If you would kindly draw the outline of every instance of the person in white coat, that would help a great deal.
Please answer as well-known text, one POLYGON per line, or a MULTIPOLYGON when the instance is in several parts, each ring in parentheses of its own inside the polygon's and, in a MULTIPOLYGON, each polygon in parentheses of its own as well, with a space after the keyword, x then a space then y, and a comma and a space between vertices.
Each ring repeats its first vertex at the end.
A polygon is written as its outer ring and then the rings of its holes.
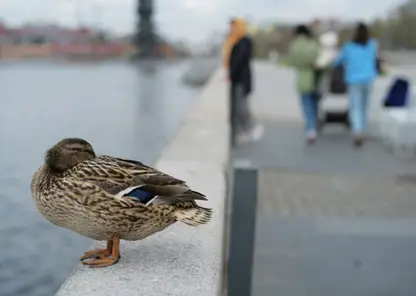
MULTIPOLYGON (((324 93, 328 91, 327 87, 324 88, 323 86, 328 84, 326 76, 326 70, 331 68, 332 64, 337 57, 338 53, 338 45, 339 39, 337 33, 333 31, 326 31, 319 36, 318 41, 320 48, 319 54, 314 66, 315 68, 314 74, 315 76, 315 88, 314 95, 317 102, 317 113, 321 112, 320 111, 320 102, 322 98, 324 93)), ((322 127, 318 119, 317 128, 319 131, 322 127)), ((317 118, 319 118, 319 114, 316 114, 317 118)))
POLYGON ((318 40, 321 47, 321 50, 316 62, 316 67, 322 69, 329 67, 338 55, 338 47, 339 39, 337 33, 333 31, 328 31, 326 32, 325 32, 320 35, 318 40))
POLYGON ((322 80, 325 70, 331 67, 332 63, 334 62, 337 57, 339 49, 338 50, 339 41, 338 34, 333 31, 328 31, 323 33, 319 36, 318 40, 320 47, 320 52, 315 64, 315 80, 317 88, 318 95, 320 96, 321 88, 322 80))

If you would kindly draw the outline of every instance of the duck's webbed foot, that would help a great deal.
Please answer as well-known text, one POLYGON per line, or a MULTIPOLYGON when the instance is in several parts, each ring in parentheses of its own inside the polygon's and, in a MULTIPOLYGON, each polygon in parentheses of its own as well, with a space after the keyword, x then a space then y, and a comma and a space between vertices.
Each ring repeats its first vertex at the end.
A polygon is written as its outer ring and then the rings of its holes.
MULTIPOLYGON (((103 251, 100 253, 95 253, 96 255, 89 256, 88 258, 95 257, 95 259, 87 260, 88 261, 83 261, 81 262, 85 265, 89 265, 90 268, 96 268, 110 266, 117 263, 119 261, 120 257, 119 247, 120 243, 120 239, 116 237, 111 240, 111 247, 109 253, 108 252, 107 253, 109 245, 107 240, 107 249, 103 250, 94 250, 90 252, 99 251, 103 251)), ((90 253, 89 251, 85 254, 90 253)))
POLYGON ((106 249, 95 249, 84 253, 84 255, 79 259, 82 261, 87 259, 96 258, 104 258, 111 255, 113 246, 113 241, 111 240, 107 240, 107 244, 106 249))

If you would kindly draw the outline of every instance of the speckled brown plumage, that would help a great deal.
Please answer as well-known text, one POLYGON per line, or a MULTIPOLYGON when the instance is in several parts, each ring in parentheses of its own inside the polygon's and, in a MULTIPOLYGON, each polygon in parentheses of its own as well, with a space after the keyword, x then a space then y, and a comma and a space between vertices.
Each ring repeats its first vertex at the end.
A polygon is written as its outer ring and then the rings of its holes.
POLYGON ((37 208, 46 219, 55 225, 66 228, 85 236, 97 240, 107 240, 107 248, 103 250, 96 250, 85 253, 82 260, 98 257, 94 260, 82 261, 92 267, 99 267, 111 265, 117 262, 119 258, 119 240, 141 240, 152 234, 164 229, 175 222, 180 221, 192 226, 196 226, 207 223, 211 218, 212 210, 198 206, 195 200, 207 200, 204 195, 189 188, 185 182, 136 161, 106 156, 96 156, 92 146, 85 140, 77 138, 68 138, 59 142, 46 152, 44 165, 37 170, 33 177, 31 185, 32 196, 36 203, 37 208), (139 185, 141 190, 157 195, 151 202, 145 204, 132 197, 119 193, 139 185))

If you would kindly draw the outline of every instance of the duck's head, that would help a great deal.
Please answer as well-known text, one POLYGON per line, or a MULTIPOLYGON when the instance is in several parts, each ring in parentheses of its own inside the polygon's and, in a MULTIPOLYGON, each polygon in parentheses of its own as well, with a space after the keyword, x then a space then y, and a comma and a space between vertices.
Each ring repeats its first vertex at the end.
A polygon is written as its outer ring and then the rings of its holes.
POLYGON ((91 144, 85 140, 80 138, 65 138, 57 143, 46 152, 45 159, 45 163, 52 171, 57 172, 62 172, 86 160, 94 159, 96 155, 93 148, 91 144))

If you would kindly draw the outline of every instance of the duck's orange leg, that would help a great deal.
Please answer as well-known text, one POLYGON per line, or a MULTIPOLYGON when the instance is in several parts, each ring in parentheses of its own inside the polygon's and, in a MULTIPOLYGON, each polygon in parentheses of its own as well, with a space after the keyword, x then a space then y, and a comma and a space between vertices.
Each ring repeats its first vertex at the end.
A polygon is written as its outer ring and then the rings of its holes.
POLYGON ((82 262, 83 264, 88 265, 92 268, 94 268, 110 266, 117 263, 119 261, 120 257, 120 247, 119 249, 120 244, 120 240, 118 236, 113 238, 112 243, 112 247, 111 254, 107 257, 102 256, 97 259, 93 259, 89 261, 84 261, 82 262))
POLYGON ((113 241, 111 240, 107 240, 107 242, 106 249, 97 249, 86 252, 80 259, 81 261, 92 258, 96 257, 101 258, 103 258, 111 255, 113 246, 113 241))

